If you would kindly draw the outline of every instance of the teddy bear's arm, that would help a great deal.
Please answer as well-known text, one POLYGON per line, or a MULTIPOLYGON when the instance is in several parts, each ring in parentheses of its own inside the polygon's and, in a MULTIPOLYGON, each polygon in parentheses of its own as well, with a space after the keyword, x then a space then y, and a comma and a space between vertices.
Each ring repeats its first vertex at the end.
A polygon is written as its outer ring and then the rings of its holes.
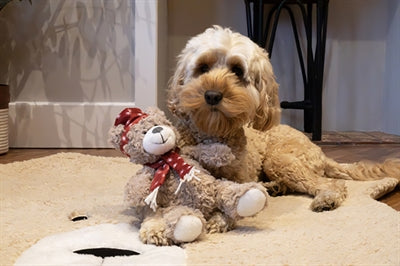
POLYGON ((207 167, 220 167, 228 165, 232 162, 235 158, 231 150, 227 145, 219 143, 212 143, 210 144, 199 144, 192 146, 184 146, 181 150, 182 154, 184 154, 198 161, 203 165, 207 167))
POLYGON ((137 208, 141 208, 146 206, 145 199, 150 193, 150 187, 153 174, 154 170, 147 167, 144 167, 135 174, 131 178, 125 187, 125 201, 129 207, 137 208))

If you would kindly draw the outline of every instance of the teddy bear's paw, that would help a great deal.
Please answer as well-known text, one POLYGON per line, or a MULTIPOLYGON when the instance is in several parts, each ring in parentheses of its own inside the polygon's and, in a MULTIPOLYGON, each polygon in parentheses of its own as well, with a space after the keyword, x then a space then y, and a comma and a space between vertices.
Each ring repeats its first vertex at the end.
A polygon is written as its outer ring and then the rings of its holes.
POLYGON ((234 220, 218 212, 213 215, 207 222, 206 227, 207 232, 211 234, 212 233, 223 233, 228 231, 232 229, 235 225, 235 224, 234 220))
POLYGON ((235 154, 234 156, 230 147, 224 144, 216 143, 212 143, 214 144, 203 145, 207 148, 203 148, 203 153, 201 157, 201 162, 205 163, 207 165, 218 167, 226 166, 227 165, 232 164, 230 163, 236 159, 235 154))
POLYGON ((186 146, 181 149, 182 154, 188 155, 194 159, 198 161, 203 165, 210 167, 219 167, 227 165, 231 163, 236 158, 232 152, 231 148, 225 144, 217 143, 211 142, 213 143, 202 143, 195 146, 186 146))
POLYGON ((267 198, 265 194, 261 191, 258 189, 253 188, 249 190, 242 196, 241 196, 238 202, 237 208, 237 212, 239 216, 246 217, 255 215, 263 209, 266 203, 267 198))
POLYGON ((198 217, 191 215, 184 215, 179 218, 179 220, 175 226, 174 232, 173 235, 176 241, 179 242, 191 242, 195 240, 199 237, 203 230, 203 225, 202 221, 198 217))
POLYGON ((346 192, 345 190, 341 192, 325 190, 326 191, 322 191, 318 194, 317 194, 312 202, 310 207, 313 211, 317 212, 328 211, 335 209, 340 206, 340 205, 344 200, 346 196, 346 192))

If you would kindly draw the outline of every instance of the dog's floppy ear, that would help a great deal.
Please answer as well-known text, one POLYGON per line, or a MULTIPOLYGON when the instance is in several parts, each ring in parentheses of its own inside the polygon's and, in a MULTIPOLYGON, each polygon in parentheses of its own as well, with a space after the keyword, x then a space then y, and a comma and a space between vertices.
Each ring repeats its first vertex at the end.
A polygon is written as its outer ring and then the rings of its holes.
POLYGON ((174 74, 171 78, 169 82, 168 87, 167 106, 171 113, 179 117, 181 117, 181 112, 179 106, 179 95, 178 95, 181 90, 181 86, 183 85, 185 77, 185 70, 186 66, 185 62, 185 58, 183 58, 183 52, 178 58, 178 62, 174 74))
POLYGON ((280 103, 278 93, 278 89, 279 85, 276 82, 271 63, 270 63, 268 55, 263 49, 259 48, 256 56, 254 60, 250 65, 250 72, 254 74, 253 80, 254 84, 253 84, 259 92, 260 96, 260 104, 256 111, 256 114, 252 123, 253 128, 258 130, 265 131, 276 125, 280 124, 280 113, 281 115, 280 103))

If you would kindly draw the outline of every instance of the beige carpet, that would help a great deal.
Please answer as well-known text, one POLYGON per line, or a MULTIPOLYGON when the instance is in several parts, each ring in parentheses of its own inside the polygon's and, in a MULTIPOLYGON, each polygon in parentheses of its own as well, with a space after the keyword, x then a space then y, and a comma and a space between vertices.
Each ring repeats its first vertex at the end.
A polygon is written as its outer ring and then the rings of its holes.
MULTIPOLYGON (((208 235, 200 241, 184 246, 188 265, 202 264, 213 265, 296 265, 300 264, 317 265, 400 265, 400 213, 386 205, 372 199, 371 194, 392 189, 396 183, 392 178, 379 181, 369 182, 347 182, 349 197, 339 209, 330 212, 314 213, 309 210, 310 198, 305 196, 289 196, 269 198, 269 205, 267 209, 255 217, 242 220, 237 229, 225 234, 208 235)), ((124 158, 97 157, 72 153, 62 153, 51 156, 22 162, 0 165, 0 265, 12 265, 22 253, 42 238, 56 233, 67 232, 97 224, 116 223, 128 223, 133 220, 122 204, 123 188, 128 179, 139 168, 124 158), (76 222, 70 221, 71 215, 87 214, 88 219, 76 222)))

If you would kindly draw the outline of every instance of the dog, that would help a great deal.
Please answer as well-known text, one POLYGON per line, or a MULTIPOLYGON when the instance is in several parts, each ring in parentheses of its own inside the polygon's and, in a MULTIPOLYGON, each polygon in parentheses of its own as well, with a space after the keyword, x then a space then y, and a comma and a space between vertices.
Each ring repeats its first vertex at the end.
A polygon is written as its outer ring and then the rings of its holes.
POLYGON ((382 163, 361 162, 350 164, 340 164, 327 157, 318 146, 313 143, 301 132, 289 126, 280 124, 281 109, 278 94, 278 85, 267 53, 247 37, 229 29, 218 26, 214 26, 189 40, 179 56, 175 72, 169 83, 167 104, 170 111, 177 119, 177 127, 181 134, 183 150, 197 160, 216 177, 240 182, 263 181, 270 194, 275 195, 291 192, 305 193, 314 197, 310 207, 315 212, 337 209, 346 197, 346 188, 344 180, 370 180, 388 177, 400 178, 400 159, 389 159, 382 163), (231 158, 220 160, 217 158, 231 158))

